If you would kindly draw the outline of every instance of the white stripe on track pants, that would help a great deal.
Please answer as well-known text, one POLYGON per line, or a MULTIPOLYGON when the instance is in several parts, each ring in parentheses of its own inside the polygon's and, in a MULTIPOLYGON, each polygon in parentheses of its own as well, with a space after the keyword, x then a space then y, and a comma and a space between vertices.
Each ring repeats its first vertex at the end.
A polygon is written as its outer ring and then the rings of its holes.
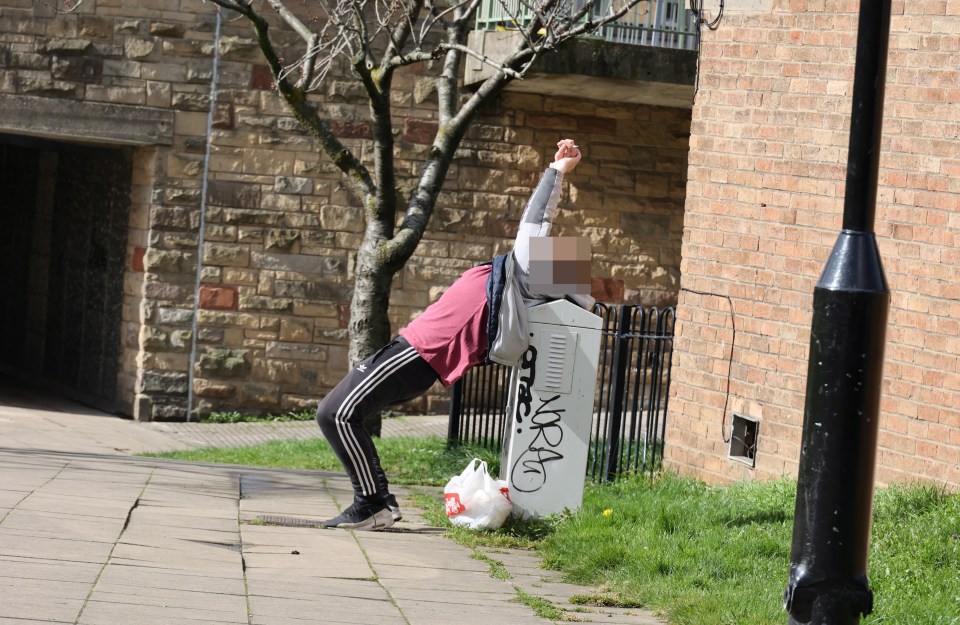
POLYGON ((439 379, 438 375, 404 338, 399 337, 352 369, 319 404, 316 417, 320 428, 349 475, 357 499, 379 499, 387 494, 387 480, 380 466, 380 459, 371 438, 362 425, 365 417, 388 406, 410 400, 423 394, 439 379))

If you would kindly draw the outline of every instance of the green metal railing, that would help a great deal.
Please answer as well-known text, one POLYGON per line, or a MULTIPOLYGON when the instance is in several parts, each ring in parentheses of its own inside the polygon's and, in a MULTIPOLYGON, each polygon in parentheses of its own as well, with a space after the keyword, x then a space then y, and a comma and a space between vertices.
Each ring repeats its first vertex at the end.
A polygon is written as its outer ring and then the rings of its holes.
MULTIPOLYGON (((593 35, 608 42, 680 49, 695 50, 697 43, 696 16, 687 9, 683 0, 647 0, 638 4, 619 20, 596 31, 593 35)), ((477 12, 476 30, 513 30, 529 21, 533 13, 529 0, 483 0, 477 12)), ((616 9, 624 0, 599 0, 592 11, 595 19, 616 9)), ((582 4, 583 0, 574 0, 574 9, 582 4)))

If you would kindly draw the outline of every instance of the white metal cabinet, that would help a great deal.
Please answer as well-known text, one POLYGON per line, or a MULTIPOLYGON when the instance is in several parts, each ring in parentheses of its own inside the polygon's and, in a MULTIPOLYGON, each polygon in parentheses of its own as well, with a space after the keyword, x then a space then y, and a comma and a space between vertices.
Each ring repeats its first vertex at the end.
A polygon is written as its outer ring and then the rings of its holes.
POLYGON ((508 407, 509 420, 503 448, 500 477, 508 482, 514 514, 526 518, 579 509, 582 500, 593 411, 601 333, 601 318, 565 300, 559 300, 528 309, 528 322, 531 335, 530 346, 512 375, 508 407))

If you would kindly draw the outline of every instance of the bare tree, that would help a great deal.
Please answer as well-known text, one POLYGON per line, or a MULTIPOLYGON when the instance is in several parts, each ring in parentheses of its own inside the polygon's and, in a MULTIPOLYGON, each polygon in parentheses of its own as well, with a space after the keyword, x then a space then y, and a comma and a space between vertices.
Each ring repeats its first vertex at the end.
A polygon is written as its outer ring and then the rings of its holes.
POLYGON ((304 19, 280 0, 210 0, 215 4, 243 15, 255 30, 258 44, 274 76, 276 88, 290 110, 316 140, 320 148, 343 173, 351 191, 361 205, 367 223, 357 255, 355 284, 349 327, 351 364, 355 364, 391 339, 388 309, 392 279, 413 253, 425 231, 444 180, 462 138, 481 107, 496 97, 509 82, 520 79, 539 57, 566 42, 626 16, 643 0, 628 0, 600 7, 597 3, 611 0, 505 0, 502 6, 508 27, 518 33, 516 46, 498 62, 469 47, 468 38, 480 0, 306 0, 317 17, 304 19), (397 189, 390 93, 393 74, 401 67, 437 60, 438 128, 413 192, 406 198, 397 189), (372 167, 362 161, 334 135, 322 109, 309 102, 307 94, 319 87, 339 61, 346 60, 368 96, 374 146, 372 167), (281 27, 291 30, 302 39, 302 53, 293 63, 283 61, 273 40, 267 18, 278 19, 281 27), (459 80, 465 58, 474 57, 493 67, 496 72, 471 92, 462 91, 459 80), (399 228, 394 224, 399 210, 405 211, 399 228))

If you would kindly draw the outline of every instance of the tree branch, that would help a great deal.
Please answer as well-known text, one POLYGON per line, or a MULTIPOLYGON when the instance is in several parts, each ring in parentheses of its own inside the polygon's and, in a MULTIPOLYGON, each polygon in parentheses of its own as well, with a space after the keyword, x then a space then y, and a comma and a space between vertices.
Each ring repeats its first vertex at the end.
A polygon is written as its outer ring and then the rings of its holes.
POLYGON ((434 51, 425 51, 417 49, 399 56, 395 56, 385 60, 383 67, 384 71, 390 70, 391 71, 399 67, 427 61, 434 60, 440 56, 440 52, 435 49, 434 51))
POLYGON ((443 43, 438 45, 437 49, 441 51, 452 50, 457 50, 478 60, 492 67, 516 80, 523 80, 523 75, 519 72, 501 63, 484 54, 482 54, 465 45, 447 43, 443 43))
MULTIPOLYGON (((455 151, 478 111, 501 92, 504 86, 514 79, 510 74, 499 72, 486 80, 459 109, 456 114, 440 125, 418 185, 410 201, 402 223, 395 236, 385 245, 385 259, 391 267, 401 267, 412 254, 424 233, 455 151)), ((514 61, 522 60, 533 51, 526 50, 512 55, 514 61)))
POLYGON ((308 44, 307 50, 306 54, 301 61, 302 66, 301 71, 301 77, 297 85, 300 90, 309 90, 312 85, 316 69, 320 48, 320 38, 319 34, 313 34, 308 44))
POLYGON ((394 147, 393 124, 389 95, 392 73, 378 69, 374 74, 365 67, 356 70, 362 76, 369 95, 370 113, 374 134, 374 174, 376 182, 376 192, 373 205, 368 207, 369 216, 383 224, 387 237, 392 236, 397 207, 396 184, 394 158, 394 147))
MULTIPOLYGON (((457 11, 466 4, 479 4, 480 0, 462 0, 464 1, 452 3, 441 11, 438 11, 436 5, 432 2, 428 2, 427 5, 430 10, 430 15, 428 19, 424 19, 420 31, 420 40, 426 39, 427 34, 437 22, 443 20, 447 15, 457 11)), ((470 8, 468 6, 467 14, 472 14, 476 7, 470 8)))
POLYGON ((459 98, 459 90, 460 68, 464 54, 462 48, 467 38, 469 30, 469 20, 478 5, 478 1, 471 1, 465 4, 458 4, 453 13, 453 19, 447 24, 444 42, 449 46, 444 53, 443 65, 437 84, 437 88, 439 107, 439 121, 441 125, 446 125, 455 114, 459 98))
MULTIPOLYGON (((462 28, 468 28, 472 26, 471 21, 480 5, 482 0, 463 0, 452 5, 449 10, 454 13, 454 21, 462 28)), ((445 10, 441 15, 448 13, 445 10)))
MULTIPOLYGON (((630 0, 626 2, 618 9, 614 10, 614 3, 610 3, 610 10, 602 17, 596 20, 590 19, 584 19, 592 12, 597 0, 588 0, 565 20, 567 26, 562 26, 560 30, 548 28, 555 37, 552 47, 574 38, 594 32, 609 23, 617 22, 635 7, 644 2, 648 2, 650 0, 630 0)), ((554 22, 555 13, 551 18, 550 23, 554 22)), ((558 0, 550 0, 552 4, 558 0)))
POLYGON ((357 62, 357 57, 363 56, 362 61, 367 70, 371 70, 374 66, 373 54, 371 48, 371 42, 369 36, 369 31, 362 11, 362 7, 355 3, 351 3, 351 7, 359 41, 360 49, 356 53, 356 57, 354 61, 355 67, 357 62))
POLYGON ((402 51, 409 37, 413 31, 413 26, 423 9, 423 0, 414 0, 407 5, 407 9, 397 23, 393 29, 389 31, 390 43, 384 53, 382 59, 381 65, 385 68, 398 66, 399 64, 390 63, 389 60, 395 57, 402 57, 403 53, 402 51))
POLYGON ((273 74, 278 91, 295 116, 319 142, 323 151, 329 156, 335 165, 343 172, 356 195, 361 198, 369 198, 375 193, 376 189, 367 169, 339 140, 332 132, 328 123, 320 118, 315 108, 307 101, 305 91, 292 84, 284 74, 283 67, 268 35, 269 23, 251 7, 251 3, 246 0, 210 0, 216 5, 239 12, 250 21, 257 36, 258 44, 273 74))
POLYGON ((268 0, 269 4, 288 25, 302 38, 309 43, 314 34, 304 23, 286 7, 281 0, 268 0))
MULTIPOLYGON (((570 16, 570 23, 576 23, 591 13, 596 3, 596 0, 587 0, 581 7, 570 16)), ((609 4, 612 8, 613 3, 609 4)))

